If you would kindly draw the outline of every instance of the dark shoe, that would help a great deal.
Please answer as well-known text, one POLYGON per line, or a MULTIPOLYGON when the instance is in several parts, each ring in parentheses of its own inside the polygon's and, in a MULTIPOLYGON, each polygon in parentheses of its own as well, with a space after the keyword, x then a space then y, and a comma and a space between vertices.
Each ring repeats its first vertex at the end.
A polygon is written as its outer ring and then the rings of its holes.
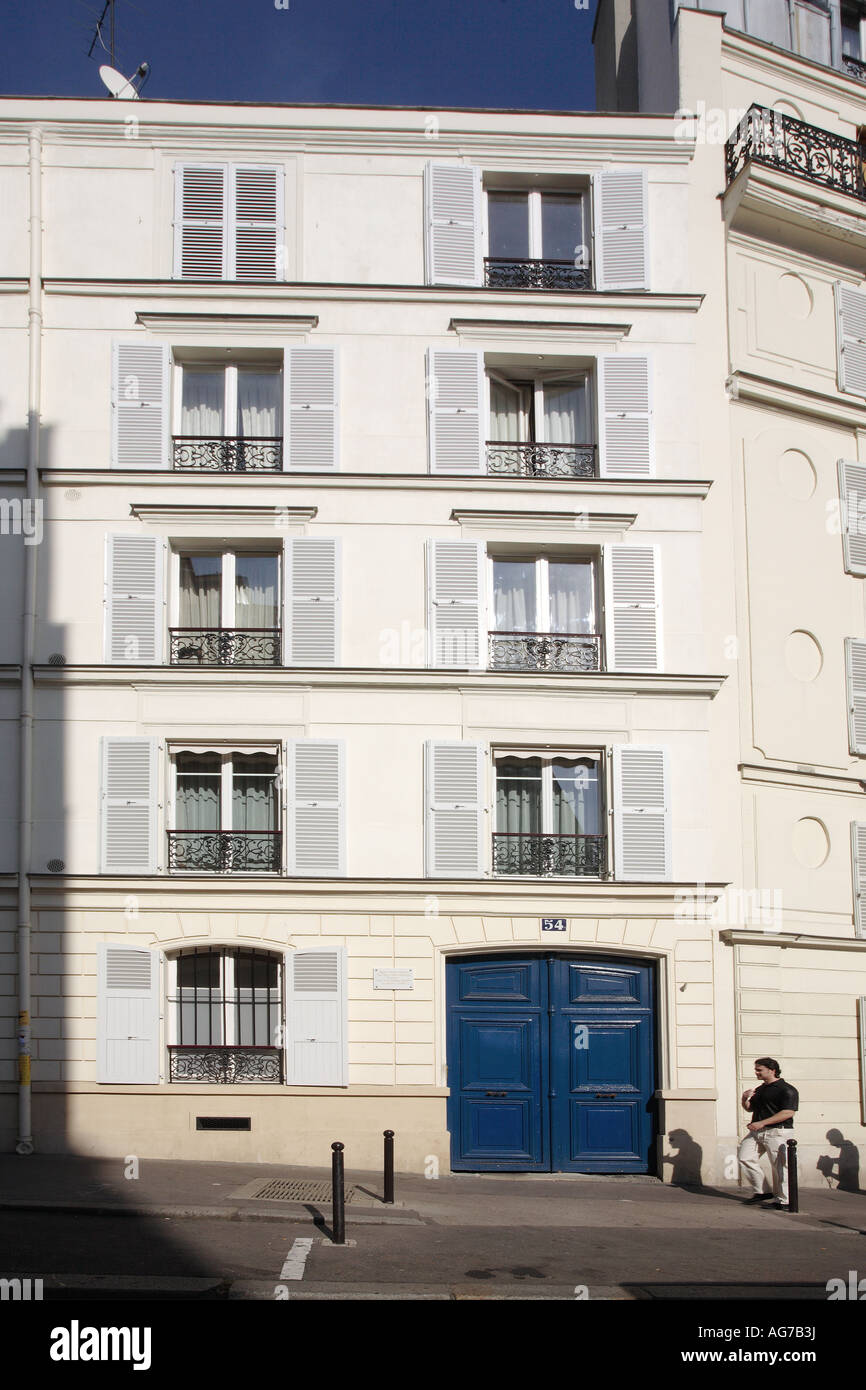
POLYGON ((760 1193, 752 1196, 744 1201, 744 1204, 753 1204, 762 1203, 772 1199, 774 1195, 771 1193, 760 1193))
POLYGON ((775 1200, 768 1206, 763 1209, 769 1210, 782 1211, 788 1212, 790 1209, 789 1204, 784 1204, 777 1200, 775 1200))

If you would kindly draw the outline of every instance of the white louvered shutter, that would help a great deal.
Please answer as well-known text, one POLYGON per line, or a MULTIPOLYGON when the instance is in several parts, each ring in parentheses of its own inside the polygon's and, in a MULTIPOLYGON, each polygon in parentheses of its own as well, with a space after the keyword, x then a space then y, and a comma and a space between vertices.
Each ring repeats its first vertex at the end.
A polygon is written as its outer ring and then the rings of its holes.
POLYGON ((653 477, 655 468, 652 410, 652 359, 646 356, 619 356, 609 355, 598 358, 599 424, 599 452, 600 474, 604 477, 653 477))
POLYGON ((481 172, 477 168, 429 161, 425 168, 425 257, 426 283, 432 285, 461 285, 480 286, 482 282, 481 231, 481 172))
POLYGON ((285 390, 285 468, 302 472, 336 471, 338 464, 337 354, 334 348, 290 348, 286 352, 285 390))
POLYGON ((485 473, 483 404, 485 399, 483 355, 477 352, 429 349, 427 357, 427 374, 429 465, 430 473, 455 475, 485 473))
POLYGON ((607 661, 608 669, 632 672, 661 670, 662 665, 661 582, 661 560, 658 546, 612 544, 604 548, 605 612, 607 661))
POLYGON ((348 1082, 347 1029, 347 953, 343 946, 327 949, 303 949, 288 953, 286 957, 287 998, 286 1009, 286 1084, 291 1085, 345 1086, 348 1082))
POLYGON ((482 876, 484 865, 485 752, 484 745, 468 742, 430 740, 425 745, 425 875, 431 877, 468 878, 482 876))
POLYGON ((113 943, 98 943, 97 968, 97 1082, 102 1083, 154 1085, 159 1083, 159 1019, 160 1015, 159 952, 149 949, 113 943))
POLYGON ((283 170, 274 167, 256 166, 235 166, 232 170, 232 191, 234 222, 234 265, 230 269, 230 279, 258 281, 284 279, 284 247, 283 170))
POLYGON ((484 599, 484 548, 481 543, 469 541, 429 540, 427 547, 428 641, 428 662, 431 667, 474 668, 486 665, 486 653, 482 622, 485 610, 484 599))
POLYGON ((112 353, 112 467, 136 470, 168 468, 169 380, 170 362, 168 346, 139 342, 135 343, 114 343, 112 353))
POLYGON ((300 877, 339 877, 345 875, 345 749, 342 741, 318 739, 297 739, 289 743, 290 767, 290 797, 289 874, 300 877))
POLYGON ((834 288, 837 328, 837 352, 838 386, 841 391, 866 396, 866 292, 855 290, 843 282, 836 282, 834 288))
POLYGON ((855 575, 866 576, 866 465, 839 459, 838 468, 844 564, 846 572, 855 575))
POLYGON ((649 267, 647 207, 647 178, 644 170, 602 171, 593 178, 594 234, 596 270, 595 281, 598 290, 648 289, 649 267))
POLYGON ((858 755, 866 755, 866 640, 846 639, 845 647, 846 655, 846 675, 848 708, 849 752, 858 755))
POLYGON ((854 920, 856 937, 866 937, 866 822, 852 822, 851 827, 852 873, 854 904, 854 920))
POLYGON ((163 641, 163 542, 156 537, 129 535, 108 535, 106 547, 106 596, 105 661, 112 664, 156 664, 162 661, 163 641))
POLYGON ((228 168, 225 164, 177 166, 175 172, 175 243, 174 278, 197 280, 219 280, 227 277, 227 252, 228 248, 227 215, 228 208, 227 189, 228 168))
POLYGON ((633 880, 663 880, 671 877, 670 812, 666 748, 635 745, 620 745, 613 748, 615 878, 633 880))
POLYGON ((339 660, 340 614, 340 543, 337 539, 313 538, 287 539, 285 561, 286 587, 286 664, 305 667, 337 665, 339 660))
POLYGON ((100 741, 101 765, 101 840, 100 873, 150 874, 156 872, 157 800, 157 746, 155 740, 141 737, 105 736, 100 741))

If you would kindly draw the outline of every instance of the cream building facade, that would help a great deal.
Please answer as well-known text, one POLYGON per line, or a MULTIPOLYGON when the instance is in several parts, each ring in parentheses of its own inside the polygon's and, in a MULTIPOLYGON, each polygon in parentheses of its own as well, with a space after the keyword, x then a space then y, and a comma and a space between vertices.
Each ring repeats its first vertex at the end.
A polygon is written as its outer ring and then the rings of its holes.
MULTIPOLYGON (((778 1051, 801 1090, 803 1181, 815 1180, 830 1122, 857 1143, 860 1115, 857 1000, 866 988, 848 845, 861 812, 858 752, 847 749, 845 639, 863 634, 862 585, 843 568, 843 539, 824 524, 840 456, 855 464, 863 394, 837 383, 835 295, 856 294, 855 248, 863 204, 835 194, 842 256, 821 266, 754 233, 755 159, 724 196, 724 157, 675 115, 507 113, 6 99, 0 114, 3 160, 2 406, 5 766, 10 769, 2 883, 6 906, 2 1121, 9 1148, 322 1164, 338 1138, 356 1169, 379 1164, 383 1129, 396 1130, 398 1168, 419 1171, 616 1171, 731 1178, 743 1068, 759 1051, 778 1051), (33 969, 14 994, 19 943, 33 969), (821 553, 817 581, 802 556, 821 553)), ((702 93, 705 29, 744 72, 719 99, 763 100, 743 56, 762 47, 724 32, 718 17, 680 13, 682 92, 702 93)), ((839 101, 839 133, 855 118, 855 80, 820 70, 839 101)))

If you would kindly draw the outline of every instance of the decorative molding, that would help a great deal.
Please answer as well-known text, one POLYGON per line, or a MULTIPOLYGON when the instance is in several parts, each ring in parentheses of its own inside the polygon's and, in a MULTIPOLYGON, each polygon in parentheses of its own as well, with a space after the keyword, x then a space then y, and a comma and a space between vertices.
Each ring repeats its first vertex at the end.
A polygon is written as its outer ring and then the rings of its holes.
POLYGON ((476 510, 455 508, 451 513, 451 519, 465 527, 525 530, 587 531, 591 529, 624 530, 633 525, 637 519, 637 513, 615 513, 564 511, 559 512, 547 511, 476 510))
POLYGON ((735 370, 727 379, 725 385, 731 400, 752 402, 786 412, 800 414, 852 429, 863 429, 866 425, 866 402, 856 407, 840 394, 832 395, 825 392, 788 385, 762 375, 735 370))
POLYGON ((214 333, 222 336, 226 329, 251 334, 305 335, 319 325, 319 315, 248 314, 242 313, 167 313, 144 311, 136 311, 136 322, 152 331, 176 334, 189 331, 214 333))
POLYGON ((845 950, 866 951, 866 939, 853 937, 820 936, 802 933, 758 931, 740 928, 727 928, 719 931, 719 939, 726 944, 735 946, 746 945, 768 946, 776 945, 782 948, 798 948, 814 950, 845 950))
POLYGON ((861 779, 852 775, 829 773, 801 766, 787 767, 741 763, 737 766, 744 782, 749 783, 781 786, 811 791, 841 792, 849 795, 866 791, 866 771, 861 779))
POLYGON ((863 214, 863 203, 851 194, 837 191, 818 183, 812 184, 805 178, 769 167, 751 159, 728 187, 723 199, 725 217, 730 229, 738 225, 743 213, 770 219, 777 238, 779 222, 784 222, 810 234, 820 241, 834 240, 846 243, 860 253, 866 248, 866 219, 863 214))
POLYGON ((130 514, 147 523, 161 525, 168 524, 193 523, 198 525, 244 527, 264 523, 272 529, 305 524, 317 515, 318 507, 240 506, 197 506, 193 504, 164 504, 130 503, 130 514))
POLYGON ((572 345, 611 345, 621 342, 629 333, 632 325, 569 321, 529 321, 498 319, 451 319, 448 330, 455 332, 460 339, 472 342, 491 339, 509 342, 523 342, 539 345, 554 339, 558 348, 563 342, 572 345))

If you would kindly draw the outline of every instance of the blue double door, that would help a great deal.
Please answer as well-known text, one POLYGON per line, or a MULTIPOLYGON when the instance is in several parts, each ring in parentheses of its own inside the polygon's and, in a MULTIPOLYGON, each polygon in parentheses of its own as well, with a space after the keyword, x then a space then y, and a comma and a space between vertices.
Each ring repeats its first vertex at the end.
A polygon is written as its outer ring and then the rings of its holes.
POLYGON ((459 958, 447 963, 449 1121, 454 1171, 648 1172, 653 1170, 654 1108, 654 978, 651 964, 623 960, 552 955, 459 958))

